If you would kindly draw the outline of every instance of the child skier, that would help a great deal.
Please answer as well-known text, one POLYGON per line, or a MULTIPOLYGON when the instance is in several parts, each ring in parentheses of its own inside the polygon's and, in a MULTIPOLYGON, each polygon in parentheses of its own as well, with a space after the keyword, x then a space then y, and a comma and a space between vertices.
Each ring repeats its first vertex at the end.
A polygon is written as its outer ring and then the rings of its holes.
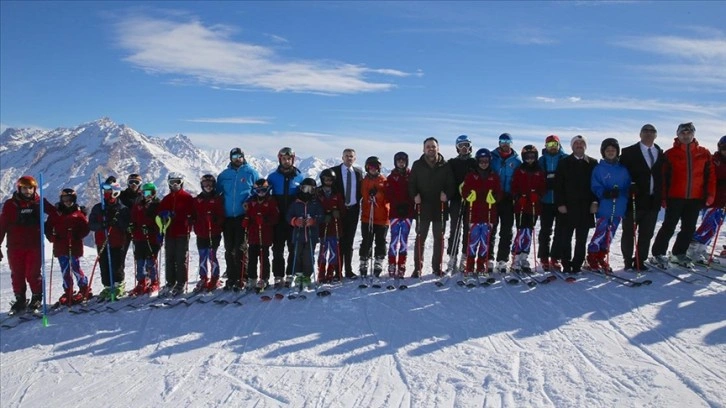
POLYGON ((333 189, 336 181, 336 172, 331 168, 323 170, 320 174, 321 185, 317 190, 317 198, 320 201, 325 212, 325 217, 320 229, 321 246, 319 251, 318 262, 318 281, 326 283, 342 279, 341 270, 339 246, 339 242, 341 226, 340 224, 341 218, 345 210, 344 196, 333 189))
POLYGON ((468 211, 470 223, 469 228, 469 233, 466 237, 467 251, 465 260, 464 277, 465 282, 472 277, 474 270, 478 274, 487 274, 490 268, 489 264, 490 252, 490 234, 498 219, 496 202, 502 197, 501 183, 498 174, 490 167, 491 153, 488 149, 483 148, 476 151, 477 168, 466 175, 462 186, 461 193, 468 205, 461 210, 468 211))
POLYGON ((46 222, 45 232, 53 246, 53 255, 57 257, 62 271, 64 292, 58 302, 62 305, 69 305, 83 301, 92 296, 88 286, 88 280, 81 268, 79 259, 83 254, 83 238, 90 233, 85 208, 78 205, 76 201, 77 197, 75 190, 66 187, 61 192, 59 197, 60 201, 53 206, 46 199, 45 208, 50 206, 52 210, 48 212, 49 216, 46 222), (78 292, 73 294, 73 279, 74 275, 78 286, 78 292))
POLYGON ((316 181, 311 178, 305 178, 299 186, 296 199, 290 206, 286 215, 287 222, 293 227, 292 240, 294 245, 293 258, 293 271, 295 275, 294 286, 300 288, 308 288, 312 286, 311 278, 314 267, 314 253, 319 235, 319 226, 324 220, 324 211, 322 206, 315 196, 316 181))
POLYGON ((367 277, 369 270, 368 262, 373 254, 373 246, 375 240, 375 261, 372 273, 377 279, 381 274, 386 253, 386 238, 389 222, 389 205, 385 195, 386 185, 386 178, 380 174, 381 163, 377 156, 370 156, 365 163, 365 175, 361 183, 361 189, 363 196, 361 210, 361 229, 362 241, 359 254, 360 258, 360 264, 359 268, 361 277, 367 277))
POLYGON ((514 201, 515 222, 517 231, 512 248, 513 262, 513 271, 520 272, 531 273, 531 268, 528 259, 532 241, 532 231, 541 211, 540 199, 546 191, 546 180, 545 173, 539 165, 537 148, 532 145, 525 145, 522 150, 521 156, 523 161, 514 173, 511 190, 514 201))
POLYGON ((599 203, 595 231, 588 246, 587 264, 593 270, 599 270, 610 273, 612 270, 607 259, 611 242, 618 227, 625 213, 628 199, 628 190, 632 180, 627 170, 619 161, 620 149, 618 141, 613 138, 608 138, 602 141, 600 150, 603 159, 594 167, 591 178, 591 189, 598 199, 599 203))
POLYGON ((242 221, 243 227, 247 232, 247 242, 249 243, 247 273, 248 278, 247 289, 255 288, 259 292, 264 290, 268 285, 270 274, 270 264, 269 255, 273 240, 273 229, 279 220, 279 211, 276 200, 269 195, 270 187, 266 179, 261 178, 255 181, 252 195, 245 203, 245 216, 242 221), (258 274, 257 269, 258 259, 260 263, 260 273, 258 274))
POLYGON ((131 229, 134 251, 137 285, 129 294, 133 296, 140 296, 144 294, 151 294, 159 291, 158 266, 157 260, 161 244, 159 238, 160 233, 159 228, 155 221, 160 201, 156 194, 156 186, 152 183, 145 183, 140 189, 142 196, 136 201, 131 210, 131 229))
POLYGON ((708 246, 716 233, 719 227, 724 222, 724 210, 726 206, 726 136, 722 136, 718 143, 718 150, 712 155, 712 162, 714 166, 717 179, 716 186, 716 193, 714 202, 707 210, 702 219, 701 224, 694 234, 693 238, 686 255, 694 262, 704 265, 711 263, 721 263, 716 259, 710 259, 710 253, 708 250, 708 246))
POLYGON ((387 185, 385 196, 389 203, 389 216, 391 237, 388 252, 388 267, 389 275, 396 279, 403 279, 406 271, 407 251, 408 247, 407 243, 414 214, 414 201, 408 194, 408 183, 410 172, 408 155, 404 152, 399 152, 394 155, 394 168, 386 179, 387 185))
POLYGON ((193 197, 183 189, 184 177, 178 173, 168 173, 167 180, 170 191, 161 201, 158 209, 159 223, 163 228, 165 256, 165 272, 166 282, 164 293, 176 296, 184 292, 188 277, 188 251, 190 230, 196 219, 193 197))
POLYGON ((220 244, 225 218, 224 199, 221 194, 216 191, 216 178, 210 174, 206 174, 201 177, 200 186, 202 191, 194 198, 194 210, 197 216, 194 226, 199 257, 199 279, 194 290, 196 292, 216 290, 219 286, 220 268, 217 256, 217 250, 220 244))
POLYGON ((102 183, 103 197, 103 203, 95 204, 89 217, 89 229, 95 233, 94 237, 99 258, 98 261, 104 288, 99 295, 99 300, 108 300, 125 296, 125 275, 122 256, 126 240, 127 229, 130 219, 129 209, 122 204, 119 199, 121 188, 117 182, 102 183), (114 286, 110 287, 112 274, 114 286), (109 255, 111 264, 109 271, 109 255))

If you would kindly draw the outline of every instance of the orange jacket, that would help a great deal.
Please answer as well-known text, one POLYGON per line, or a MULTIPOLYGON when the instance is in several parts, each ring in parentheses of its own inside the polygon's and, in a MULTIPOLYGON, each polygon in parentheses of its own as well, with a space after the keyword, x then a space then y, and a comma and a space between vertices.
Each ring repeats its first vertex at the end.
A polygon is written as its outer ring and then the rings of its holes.
POLYGON ((666 198, 695 199, 700 199, 713 202, 716 192, 716 175, 710 152, 706 148, 699 146, 696 140, 686 146, 676 139, 672 147, 665 152, 666 161, 663 167, 663 190, 666 198))
POLYGON ((385 192, 387 185, 387 178, 380 174, 376 177, 372 177, 367 175, 362 179, 361 186, 362 199, 361 214, 361 222, 368 224, 370 219, 370 214, 372 201, 376 201, 373 210, 373 225, 389 225, 389 203, 385 196, 385 192))

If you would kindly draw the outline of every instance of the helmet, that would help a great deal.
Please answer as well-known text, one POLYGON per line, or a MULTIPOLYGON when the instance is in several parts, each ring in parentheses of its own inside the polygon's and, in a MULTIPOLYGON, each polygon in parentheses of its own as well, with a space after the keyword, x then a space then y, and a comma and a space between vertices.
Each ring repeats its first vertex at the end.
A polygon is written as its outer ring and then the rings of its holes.
POLYGON ((689 123, 685 123, 679 124, 679 125, 677 129, 677 134, 679 134, 683 131, 690 131, 694 133, 696 131, 695 127, 692 122, 687 122, 689 123))
POLYGON ((141 186, 142 193, 145 197, 148 196, 155 196, 157 191, 156 187, 154 183, 146 183, 141 186))
POLYGON ((174 172, 170 172, 167 177, 167 181, 170 186, 173 184, 178 184, 183 185, 184 181, 184 175, 180 173, 174 172))
POLYGON ((527 155, 531 155, 534 154, 534 157, 536 161, 538 157, 538 151, 536 147, 532 145, 527 145, 522 148, 521 154, 523 161, 527 155))
POLYGON ((231 149, 229 155, 230 161, 233 160, 233 156, 239 155, 240 156, 244 159, 244 152, 238 147, 234 147, 236 148, 231 149))
POLYGON ((481 148, 476 152, 475 157, 477 161, 481 158, 484 158, 491 159, 491 151, 485 148, 481 148))
POLYGON ((327 168, 322 171, 319 176, 321 183, 323 182, 323 178, 332 178, 334 182, 337 177, 336 174, 334 170, 330 168, 327 168))
POLYGON ((142 183, 142 179, 139 174, 132 173, 134 174, 130 174, 127 179, 127 184, 135 184, 131 182, 134 182, 138 185, 142 183))
POLYGON ((101 186, 104 191, 104 197, 108 191, 110 197, 115 198, 117 198, 120 194, 122 190, 119 184, 115 182, 113 183, 105 183, 101 186))
POLYGON ((269 192, 270 188, 270 186, 267 180, 263 178, 261 178, 255 181, 253 189, 256 194, 265 194, 269 192))
POLYGON ((463 143, 467 143, 471 144, 471 141, 467 135, 461 135, 456 138, 455 146, 456 144, 457 148, 459 144, 463 143))
POLYGON ((305 178, 301 183, 300 185, 303 186, 303 185, 307 185, 315 187, 317 186, 316 181, 312 178, 305 178))
POLYGON ((313 191, 316 187, 316 181, 312 178, 305 178, 301 183, 299 187, 300 189, 300 193, 305 194, 312 194, 313 191))
POLYGON ((726 135, 721 137, 718 143, 719 148, 719 150, 722 145, 726 145, 726 135))
POLYGON ((34 178, 34 177, 28 175, 24 175, 19 178, 16 183, 16 187, 19 192, 21 187, 30 187, 37 188, 38 186, 37 182, 34 178))
POLYGON ((382 165, 378 157, 376 156, 371 156, 366 159, 365 163, 365 167, 366 173, 368 170, 369 165, 373 165, 377 166, 379 170, 381 169, 382 165))
POLYGON ((278 162, 281 163, 281 158, 285 156, 288 157, 292 157, 294 164, 295 157, 295 153, 293 149, 289 147, 284 147, 279 150, 278 155, 278 162))
POLYGON ((61 192, 59 196, 62 202, 63 197, 70 197, 73 203, 76 203, 77 197, 76 191, 70 188, 66 188, 61 191, 61 192))
POLYGON ((602 141, 600 151, 602 156, 604 157, 604 152, 607 147, 612 146, 616 148, 616 156, 620 156, 620 150, 619 143, 616 139, 612 138, 607 138, 602 141))
POLYGON ((513 140, 511 135, 508 133, 503 133, 499 136, 498 141, 500 143, 505 143, 512 144, 513 140))
POLYGON ((205 181, 213 183, 212 184, 212 188, 216 188, 216 181, 215 177, 211 174, 206 174, 201 177, 200 182, 200 188, 201 186, 203 190, 204 188, 204 183, 205 181))
POLYGON ((394 156, 394 166, 397 161, 401 159, 405 160, 406 166, 407 168, 409 164, 409 158, 408 154, 402 151, 401 152, 397 152, 394 156))

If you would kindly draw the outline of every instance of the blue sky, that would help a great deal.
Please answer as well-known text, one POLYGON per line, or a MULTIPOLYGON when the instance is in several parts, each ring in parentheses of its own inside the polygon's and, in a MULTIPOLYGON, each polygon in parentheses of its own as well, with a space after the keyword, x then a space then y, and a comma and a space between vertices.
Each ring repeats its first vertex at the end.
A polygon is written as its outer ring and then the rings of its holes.
POLYGON ((280 147, 290 145, 302 156, 339 157, 344 147, 355 147, 360 159, 376 154, 389 166, 396 151, 406 150, 412 158, 420 156, 424 137, 437 137, 447 158, 455 154, 453 143, 458 134, 469 134, 476 147, 494 148, 500 132, 512 133, 517 150, 529 142, 541 147, 547 134, 559 134, 569 152, 569 138, 580 133, 590 139, 589 153, 599 158, 599 140, 616 136, 624 146, 635 142, 642 123, 653 123, 659 130, 658 144, 670 147, 678 122, 694 121, 699 141, 712 150, 718 138, 726 133, 726 2, 203 2, 0 2, 0 127, 71 127, 106 116, 151 136, 189 135, 199 147, 229 150, 236 145, 253 155, 274 155, 280 147))

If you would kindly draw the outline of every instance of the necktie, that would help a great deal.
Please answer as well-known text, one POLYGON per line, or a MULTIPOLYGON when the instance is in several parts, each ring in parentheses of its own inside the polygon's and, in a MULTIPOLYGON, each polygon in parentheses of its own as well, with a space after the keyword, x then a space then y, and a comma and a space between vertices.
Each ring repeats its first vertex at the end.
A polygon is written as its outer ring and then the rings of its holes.
POLYGON ((651 168, 653 167, 655 160, 653 155, 652 152, 651 148, 648 148, 648 154, 650 162, 650 164, 649 162, 651 168))
POLYGON ((350 168, 348 168, 347 173, 346 180, 345 203, 347 206, 351 202, 351 198, 352 176, 352 172, 350 168))

